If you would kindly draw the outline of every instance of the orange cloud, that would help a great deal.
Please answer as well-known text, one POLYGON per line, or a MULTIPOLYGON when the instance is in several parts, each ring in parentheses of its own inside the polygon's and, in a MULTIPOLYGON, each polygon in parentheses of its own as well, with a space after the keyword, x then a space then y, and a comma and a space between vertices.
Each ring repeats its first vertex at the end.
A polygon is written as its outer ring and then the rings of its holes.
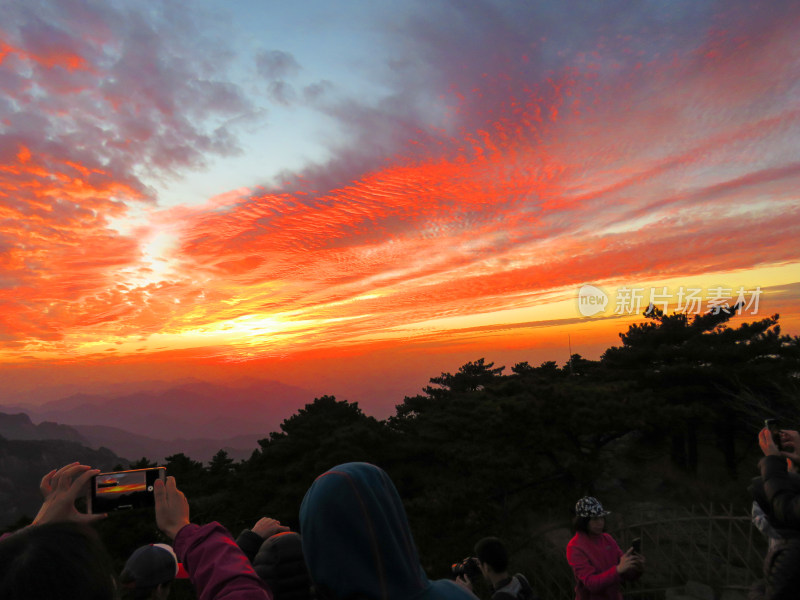
POLYGON ((89 169, 51 155, 34 154, 25 146, 19 146, 13 159, 0 165, 0 196, 4 199, 0 206, 0 269, 3 284, 0 289, 3 324, 0 337, 7 340, 60 339, 64 332, 85 320, 85 314, 69 315, 71 307, 87 295, 103 293, 113 284, 115 270, 135 263, 140 255, 135 240, 121 236, 109 227, 109 219, 127 211, 124 201, 142 200, 141 193, 99 169, 89 169))
MULTIPOLYGON (((118 167, 128 147, 140 167, 166 159, 170 166, 200 164, 202 157, 187 150, 191 140, 207 140, 195 128, 174 148, 169 137, 152 147, 146 141, 165 124, 183 124, 175 99, 188 94, 175 83, 129 98, 118 89, 104 91, 103 106, 112 105, 118 133, 107 138, 112 159, 77 160, 64 145, 32 144, 22 135, 0 164, 1 224, 0 342, 9 358, 126 355, 207 348, 214 357, 241 361, 300 352, 335 352, 371 344, 380 349, 411 342, 428 351, 447 345, 470 352, 484 343, 519 347, 518 332, 566 331, 576 317, 553 313, 515 321, 503 314, 559 303, 579 284, 684 277, 800 262, 796 241, 800 233, 800 208, 796 196, 800 167, 793 155, 800 118, 793 91, 798 53, 791 22, 741 43, 723 27, 696 47, 640 56, 631 40, 600 40, 563 61, 549 56, 546 40, 530 44, 545 68, 532 80, 530 60, 514 53, 488 57, 496 62, 479 76, 456 53, 441 51, 431 61, 452 79, 437 82, 449 111, 434 127, 404 113, 397 102, 378 108, 347 101, 326 110, 352 127, 346 145, 329 164, 309 167, 279 189, 235 190, 196 208, 150 209, 151 222, 132 233, 120 234, 111 223, 149 196, 131 171, 118 167), (453 323, 452 319, 476 319, 496 313, 492 325, 453 323), (158 233, 166 239, 157 250, 148 246, 158 233)), ((613 325, 596 325, 607 334, 613 325)))

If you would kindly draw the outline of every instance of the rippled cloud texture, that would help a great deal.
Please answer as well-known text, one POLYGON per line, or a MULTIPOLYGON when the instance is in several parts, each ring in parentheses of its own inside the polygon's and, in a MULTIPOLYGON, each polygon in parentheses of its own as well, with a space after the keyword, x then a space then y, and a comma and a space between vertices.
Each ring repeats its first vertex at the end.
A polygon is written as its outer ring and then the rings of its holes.
MULTIPOLYGON (((579 321, 577 312, 555 308, 586 282, 609 285, 743 271, 772 267, 797 266, 800 256, 800 99, 800 5, 793 2, 583 2, 515 3, 476 1, 411 3, 402 15, 376 15, 369 27, 376 62, 361 75, 383 91, 376 97, 356 93, 334 74, 309 82, 301 79, 314 66, 300 61, 291 48, 272 47, 268 39, 248 55, 192 3, 14 2, 4 8, 0 40, 0 354, 9 362, 76 359, 201 347, 227 360, 397 342, 442 346, 489 331, 517 332, 579 321), (282 106, 325 121, 337 132, 315 140, 327 157, 255 182, 230 179, 226 194, 165 203, 160 185, 244 154, 243 135, 257 125, 270 138, 269 112, 282 106), (527 323, 519 314, 553 305, 527 323), (234 72, 252 72, 251 86, 234 72)), ((796 311, 796 296, 783 294, 772 305, 796 311)), ((800 281, 783 270, 783 286, 800 281)))

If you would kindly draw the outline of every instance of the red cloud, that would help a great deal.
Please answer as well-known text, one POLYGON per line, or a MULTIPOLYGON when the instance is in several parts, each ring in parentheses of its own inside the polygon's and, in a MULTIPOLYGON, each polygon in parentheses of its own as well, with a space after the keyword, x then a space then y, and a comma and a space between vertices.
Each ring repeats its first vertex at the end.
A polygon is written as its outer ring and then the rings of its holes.
MULTIPOLYGON (((393 69, 397 93, 375 107, 352 101, 326 104, 323 110, 347 126, 348 135, 332 162, 287 175, 284 188, 259 191, 204 207, 159 212, 160 224, 179 237, 166 274, 155 276, 136 239, 114 232, 108 220, 148 193, 122 158, 144 168, 164 159, 165 170, 202 162, 205 151, 229 152, 226 136, 216 139, 192 125, 186 114, 205 116, 237 106, 238 94, 223 84, 195 88, 157 60, 158 38, 146 27, 142 38, 154 43, 141 54, 123 53, 115 71, 128 83, 140 77, 147 83, 128 95, 129 85, 108 83, 98 97, 78 91, 81 112, 99 105, 112 116, 111 134, 95 123, 56 142, 35 140, 36 125, 56 128, 61 121, 21 115, 12 150, 1 149, 0 191, 8 201, 0 214, 3 316, 0 328, 8 347, 68 352, 92 334, 105 341, 191 331, 194 343, 220 344, 227 331, 242 329, 222 354, 242 358, 306 348, 337 347, 396 334, 396 328, 432 320, 534 306, 550 292, 583 283, 676 277, 796 262, 800 220, 796 196, 800 168, 794 159, 798 119, 796 95, 798 47, 792 35, 797 16, 765 25, 764 33, 736 41, 749 30, 732 16, 699 43, 678 46, 661 30, 646 47, 646 32, 609 39, 584 22, 580 27, 594 36, 567 35, 556 48, 540 35, 531 37, 497 7, 473 3, 476 19, 457 21, 445 38, 435 22, 419 23, 409 57, 429 57, 425 69, 393 69), (104 139, 103 152, 68 152, 68 139, 84 149, 93 134, 104 139), (447 105, 447 115, 435 120, 430 113, 447 105), (164 127, 173 134, 150 142, 164 127)), ((75 73, 73 90, 89 89, 75 73)), ((693 35, 678 28, 683 43, 693 35)))
POLYGON ((68 71, 83 70, 87 69, 88 65, 85 59, 81 56, 72 52, 69 48, 52 45, 40 49, 38 53, 27 52, 19 48, 16 48, 0 40, 0 64, 9 55, 16 55, 22 60, 32 61, 48 69, 56 67, 62 67, 68 71))
POLYGON ((790 129, 798 118, 791 94, 773 94, 762 112, 752 112, 776 84, 796 77, 790 62, 775 63, 773 69, 749 75, 744 87, 730 84, 738 67, 769 62, 789 40, 791 27, 776 26, 766 46, 724 45, 712 59, 688 52, 681 59, 651 59, 645 67, 617 65, 610 69, 589 63, 554 74, 542 84, 520 86, 516 79, 496 74, 477 87, 454 93, 458 127, 453 132, 415 129, 413 141, 398 155, 348 184, 313 193, 314 184, 331 180, 318 172, 306 172, 303 193, 257 194, 217 212, 186 220, 180 255, 193 269, 220 280, 237 299, 237 310, 226 315, 297 311, 306 319, 331 319, 321 339, 315 325, 296 333, 307 343, 333 343, 410 322, 527 306, 545 291, 592 281, 667 278, 796 261, 800 218, 794 195, 800 171, 779 148, 792 146, 790 129), (782 202, 779 217, 754 206, 753 202, 782 202), (759 245, 743 253, 742 243, 756 235, 759 245))
POLYGON ((101 292, 113 284, 116 270, 136 263, 139 257, 138 243, 109 229, 108 219, 123 214, 126 209, 123 200, 142 200, 140 192, 124 182, 117 181, 100 169, 86 167, 48 155, 34 154, 25 146, 18 146, 15 158, 0 165, 0 231, 0 270, 3 284, 0 288, 0 306, 4 315, 4 334, 15 339, 58 339, 63 331, 85 321, 85 315, 65 316, 64 308, 90 294, 101 292))

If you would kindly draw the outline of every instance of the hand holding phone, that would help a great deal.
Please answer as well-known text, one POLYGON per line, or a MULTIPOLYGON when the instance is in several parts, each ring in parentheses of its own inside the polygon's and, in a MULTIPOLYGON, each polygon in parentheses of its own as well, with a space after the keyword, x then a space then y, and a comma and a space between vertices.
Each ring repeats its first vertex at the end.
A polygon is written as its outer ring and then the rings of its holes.
POLYGON ((631 543, 631 546, 634 554, 641 554, 641 538, 634 538, 631 543))
POLYGON ((79 512, 75 505, 76 500, 83 494, 88 482, 100 470, 93 469, 89 466, 80 464, 76 462, 50 472, 43 477, 40 483, 40 490, 44 498, 44 502, 33 521, 33 525, 65 521, 88 522, 103 518, 103 515, 92 515, 79 512))
POLYGON ((777 419, 771 418, 765 420, 764 425, 770 432, 773 441, 778 449, 779 450, 783 450, 781 439, 781 430, 777 419))
POLYGON ((166 477, 166 467, 156 467, 152 468, 100 473, 92 477, 87 501, 89 513, 105 513, 121 510, 150 507, 155 506, 154 493, 154 485, 156 480, 164 481, 166 477))

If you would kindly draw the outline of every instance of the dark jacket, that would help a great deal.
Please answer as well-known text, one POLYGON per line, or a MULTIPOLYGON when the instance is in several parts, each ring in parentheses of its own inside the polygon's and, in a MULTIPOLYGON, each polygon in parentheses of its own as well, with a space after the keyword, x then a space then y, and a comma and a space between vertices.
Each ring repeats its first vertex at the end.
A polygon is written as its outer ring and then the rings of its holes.
POLYGON ((538 600, 538 596, 533 591, 526 577, 520 573, 518 573, 498 583, 492 594, 492 600, 538 600))
POLYGON ((760 504, 775 528, 790 536, 800 534, 800 478, 797 474, 788 472, 786 459, 781 456, 764 456, 759 463, 761 477, 753 480, 750 487, 754 499, 760 504))
POLYGON ((797 591, 800 587, 800 477, 787 471, 786 459, 780 456, 765 456, 760 462, 761 477, 753 480, 749 488, 754 498, 762 508, 781 538, 770 550, 764 561, 765 591, 764 597, 768 600, 788 600, 797 598, 797 591))
POLYGON ((367 463, 347 463, 333 468, 317 478, 306 493, 300 509, 301 530, 306 560, 319 597, 340 600, 476 600, 472 593, 450 580, 430 581, 422 569, 403 505, 392 481, 382 469, 367 463))
POLYGON ((247 528, 241 532, 236 541, 252 563, 256 572, 273 592, 274 600, 308 600, 313 597, 310 578, 304 559, 301 537, 296 533, 289 531, 278 533, 265 539, 247 528))

